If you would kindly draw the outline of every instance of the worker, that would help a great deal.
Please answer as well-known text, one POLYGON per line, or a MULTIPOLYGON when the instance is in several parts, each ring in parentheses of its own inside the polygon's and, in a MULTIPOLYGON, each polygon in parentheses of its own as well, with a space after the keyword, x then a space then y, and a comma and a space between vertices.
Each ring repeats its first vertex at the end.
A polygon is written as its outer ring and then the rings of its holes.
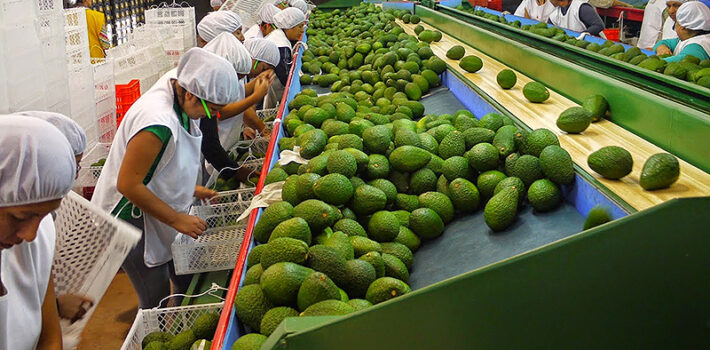
POLYGON ((275 73, 278 78, 272 85, 264 103, 264 108, 271 108, 281 101, 284 90, 290 71, 290 66, 292 58, 292 49, 296 41, 300 40, 304 31, 306 18, 302 11, 295 8, 286 8, 274 16, 274 23, 277 28, 264 38, 275 43, 279 50, 280 56, 280 62, 275 68, 275 73))
POLYGON ((290 0, 289 2, 289 6, 292 7, 296 8, 300 10, 307 16, 310 9, 307 3, 303 0, 290 0))
POLYGON ((269 35, 272 31, 276 29, 273 18, 278 13, 282 10, 272 4, 265 3, 258 9, 257 15, 259 22, 248 29, 244 35, 245 39, 249 39, 262 38, 267 35, 269 35))
POLYGON ((0 115, 0 147, 3 151, 0 157, 0 350, 31 349, 62 349, 62 339, 51 270, 55 248, 55 236, 50 234, 53 223, 50 213, 59 207, 62 199, 71 189, 76 173, 75 156, 71 146, 64 135, 50 123, 31 117, 16 115, 0 115))
POLYGON ((210 0, 210 5, 214 11, 218 11, 221 7, 223 3, 222 0, 210 0))
POLYGON ((651 50, 656 43, 661 39, 663 26, 663 13, 666 8, 666 0, 650 0, 645 8, 638 43, 637 41, 637 46, 642 49, 651 50))
POLYGON ((90 56, 92 58, 104 58, 106 49, 110 48, 110 38, 108 38, 104 13, 91 9, 93 0, 69 0, 67 6, 74 8, 85 8, 85 14, 87 25, 88 40, 90 56))
POLYGON ((670 0, 666 2, 666 9, 668 17, 666 19, 663 25, 661 40, 678 38, 675 27, 676 25, 676 15, 678 10, 681 5, 687 2, 696 0, 670 0))
POLYGON ((536 20, 540 22, 547 22, 551 13, 556 9, 549 0, 523 0, 520 4, 516 10, 514 14, 515 16, 527 18, 536 20))
POLYGON ((168 79, 141 96, 129 109, 117 131, 103 169, 96 185, 92 201, 106 211, 128 222, 143 231, 141 240, 128 254, 122 266, 137 293, 140 308, 154 308, 171 293, 170 282, 174 284, 173 293, 183 293, 188 286, 192 276, 176 276, 172 262, 171 245, 178 233, 197 238, 208 227, 203 219, 186 213, 194 198, 205 199, 213 196, 217 193, 197 185, 202 137, 197 121, 205 117, 212 118, 226 105, 237 98, 239 85, 236 72, 227 60, 201 48, 192 48, 183 55, 178 63, 176 79, 168 79))
POLYGON ((548 22, 558 27, 582 33, 583 35, 590 34, 598 37, 604 29, 604 23, 597 12, 595 8, 584 0, 549 0, 555 9, 549 17, 548 22))
POLYGON ((271 41, 264 39, 247 39, 244 44, 252 58, 252 64, 253 68, 248 76, 249 79, 253 79, 265 72, 269 71, 273 71, 280 62, 280 54, 277 46, 271 41))
POLYGON ((281 10, 283 10, 289 7, 289 5, 288 0, 275 0, 273 4, 278 8, 281 10))
POLYGON ((668 62, 679 62, 686 56, 691 55, 701 60, 705 60, 710 59, 710 8, 703 4, 697 1, 694 1, 685 3, 679 7, 676 16, 676 23, 675 27, 678 38, 661 40, 654 49, 658 55, 673 55, 664 59, 668 62))
POLYGON ((242 31, 242 22, 240 17, 235 13, 231 11, 216 11, 207 14, 198 24, 197 27, 199 46, 203 47, 218 35, 223 32, 227 32, 232 33, 235 37, 241 41, 244 41, 244 37, 242 31))

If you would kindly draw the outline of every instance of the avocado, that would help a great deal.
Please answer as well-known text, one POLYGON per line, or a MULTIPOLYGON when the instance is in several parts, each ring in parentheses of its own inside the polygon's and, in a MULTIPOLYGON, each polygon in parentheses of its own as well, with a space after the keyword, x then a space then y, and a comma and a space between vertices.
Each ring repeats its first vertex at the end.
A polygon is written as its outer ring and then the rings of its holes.
POLYGON ((368 158, 368 164, 366 169, 367 177, 370 179, 385 178, 389 175, 390 167, 388 159, 385 155, 379 154, 370 154, 368 158))
POLYGON ((358 187, 357 187, 353 196, 352 208, 355 213, 359 215, 368 215, 382 209, 386 206, 387 200, 386 194, 373 186, 367 185, 363 185, 358 187))
POLYGON ((333 230, 342 232, 351 238, 356 236, 367 237, 367 234, 362 226, 356 221, 352 219, 344 218, 336 222, 333 227, 333 230))
POLYGON ((456 210, 463 213, 473 212, 479 208, 480 198, 478 190, 469 180, 458 178, 449 183, 449 188, 450 198, 456 210))
POLYGON ((385 276, 396 278, 401 280, 408 283, 409 276, 409 272, 406 266, 400 259, 393 255, 382 253, 382 258, 384 263, 385 269, 385 276))
POLYGON ((413 172, 424 167, 430 161, 431 157, 430 153, 420 148, 412 146, 402 146, 394 149, 389 157, 389 161, 394 169, 403 172, 413 172))
POLYGON ((680 174, 680 168, 678 159, 670 153, 657 153, 648 158, 643 167, 640 179, 640 186, 646 190, 652 190, 661 189, 669 187, 676 182, 680 174))
POLYGON ((496 78, 497 82, 501 88, 506 89, 510 89, 516 84, 517 80, 517 76, 512 70, 508 69, 503 69, 498 73, 496 78))
POLYGON ((412 267, 414 257, 412 251, 408 247, 403 244, 395 242, 388 242, 381 244, 383 254, 388 254, 397 257, 401 261, 402 261, 408 270, 412 267))
POLYGON ((445 160, 451 157, 456 156, 462 156, 466 150, 465 138, 462 133, 457 130, 455 130, 446 135, 442 140, 439 145, 439 157, 445 160))
POLYGON ((404 282, 395 278, 389 277, 382 277, 374 281, 369 287, 366 293, 366 299, 374 305, 411 292, 411 288, 404 282))
POLYGON ((615 146, 606 146, 590 154, 587 160, 588 166, 593 170, 602 176, 609 179, 619 179, 631 173, 633 166, 633 159, 630 153, 621 147, 615 146))
POLYGON ((336 221, 335 218, 336 215, 328 204, 319 200, 311 199, 299 203, 293 210, 293 216, 303 218, 308 224, 312 232, 318 232, 331 225, 336 221))
POLYGON ((170 334, 165 332, 160 331, 156 331, 148 334, 142 339, 142 348, 146 348, 147 347, 149 343, 155 342, 168 343, 173 337, 174 336, 170 334))
POLYGON ((484 219, 486 223, 493 231, 498 232, 506 229, 512 225, 516 219, 518 204, 518 194, 516 189, 508 187, 502 190, 491 198, 486 205, 484 209, 484 219))
POLYGON ((599 95, 592 95, 587 97, 583 100, 582 107, 588 111, 592 114, 592 122, 596 122, 600 120, 605 117, 609 109, 608 102, 603 96, 599 95))
POLYGON ((557 207, 562 202, 562 195, 560 190, 555 183, 547 179, 540 179, 531 184, 528 190, 528 199, 535 210, 539 212, 543 212, 551 210, 557 207))
POLYGON ((260 328, 262 334, 269 336, 278 326, 285 318, 290 317, 298 317, 300 312, 290 307, 282 306, 273 308, 266 312, 262 320, 260 328))
POLYGON ((394 241, 395 242, 403 244, 413 252, 415 252, 421 246, 421 241, 417 235, 407 227, 403 226, 400 226, 400 230, 397 236, 394 241))
POLYGON ((410 224, 409 228, 421 239, 426 240, 434 239, 442 234, 444 229, 444 223, 438 214, 433 210, 427 207, 416 209, 410 214, 410 224))
MULTIPOLYGON (((321 177, 320 175, 315 173, 308 172, 303 174, 298 177, 296 192, 298 201, 297 201, 296 205, 301 202, 310 199, 316 199, 317 197, 314 190, 314 185, 321 177)), ((325 159, 327 164, 327 157, 320 156, 313 159, 312 161, 319 159, 325 159)))
POLYGON ((546 87, 540 83, 534 81, 526 84, 523 89, 523 93, 526 99, 527 99, 531 102, 536 103, 541 103, 549 99, 550 94, 546 87))
POLYGON ((363 310, 372 306, 372 303, 364 299, 352 299, 347 302, 347 303, 354 308, 355 311, 358 311, 363 310))
POLYGON ((254 239, 258 242, 263 243, 268 242, 271 233, 278 224, 293 217, 294 209, 290 203, 281 201, 273 203, 263 211, 254 228, 254 239))
POLYGON ((394 136, 391 130, 387 126, 383 125, 379 125, 371 127, 365 129, 362 134, 363 139, 363 143, 369 152, 374 153, 384 154, 387 149, 392 141, 394 140, 394 136))
POLYGON ((345 315, 351 313, 355 311, 353 307, 346 303, 338 300, 325 300, 314 304, 310 306, 301 313, 300 316, 334 316, 345 315))
POLYGON ((152 341, 142 348, 144 350, 167 350, 167 346, 166 343, 159 341, 152 341))
POLYGON ((418 196, 414 195, 410 195, 398 193, 396 199, 396 208, 404 210, 411 212, 419 207, 418 196))
POLYGON ((602 206, 595 206, 589 211, 582 230, 587 230, 610 221, 612 220, 611 214, 607 208, 602 206))
POLYGON ((413 173, 410 179, 409 189, 409 193, 418 195, 422 193, 430 191, 434 191, 436 187, 437 176, 432 170, 427 168, 423 168, 413 173))
POLYGON ((234 303, 235 312, 240 321, 245 325, 258 332, 260 328, 262 318, 267 311, 273 307, 272 302, 266 297, 259 284, 245 285, 238 289, 234 303))
POLYGON ((446 179, 452 181, 457 178, 473 178, 468 160, 466 158, 459 156, 454 156, 445 160, 442 168, 442 172, 446 179))
POLYGON ((543 173, 540 166, 538 158, 530 155, 523 155, 516 161, 513 167, 511 175, 520 178, 526 186, 530 186, 533 182, 544 177, 543 173))
POLYGON ((454 216, 454 208, 452 203, 450 199, 445 195, 441 193, 437 192, 427 192, 419 195, 419 199, 420 207, 425 208, 429 208, 433 210, 438 214, 445 224, 453 220, 454 216))
POLYGON ((260 285, 266 297, 274 304, 287 306, 296 304, 297 294, 301 284, 306 277, 314 271, 312 269, 290 262, 279 262, 265 269, 261 276, 260 285))
POLYGON ((271 242, 277 238, 288 237, 301 240, 302 241, 309 245, 311 244, 312 236, 310 229, 307 222, 303 218, 295 217, 282 222, 274 228, 268 241, 271 242))
POLYGON ((518 204, 521 205, 525 198, 527 193, 525 185, 521 179, 517 177, 511 176, 499 181, 494 190, 493 195, 497 194, 506 188, 512 188, 516 190, 518 194, 518 204))
POLYGON ((262 264, 256 264, 248 269, 246 273, 244 278, 243 285, 258 284, 260 281, 261 274, 263 273, 263 269, 261 265, 262 264))
POLYGON ((479 175, 477 182, 477 187, 482 198, 490 198, 494 195, 494 191, 499 182, 505 178, 507 178, 505 174, 497 170, 489 170, 479 175))
POLYGON ((539 161, 540 167, 545 177, 560 185, 566 184, 570 184, 574 179, 575 174, 574 169, 574 165, 568 152, 559 146, 555 145, 546 146, 540 154, 539 161))
POLYGON ((306 259, 306 255, 308 251, 308 246, 304 241, 287 237, 283 237, 272 240, 270 243, 266 244, 266 247, 261 255, 260 263, 263 269, 268 269, 270 266, 279 262, 291 262, 299 264, 304 264, 306 259))
POLYGON ((356 236, 351 236, 350 241, 354 249, 354 253, 356 258, 358 258, 367 253, 373 251, 382 253, 382 249, 381 244, 377 242, 366 237, 356 236))
POLYGON ((347 278, 342 288, 347 292, 348 296, 357 298, 364 297, 368 287, 377 278, 375 269, 369 262, 362 260, 356 259, 347 261, 346 265, 347 273, 347 278))
POLYGON ((454 60, 460 60, 465 54, 465 50, 463 46, 459 45, 454 45, 447 51, 446 56, 448 58, 454 60))
MULTIPOLYGON (((479 127, 489 129, 495 132, 501 127, 502 127, 504 122, 502 116, 494 113, 488 113, 481 117, 479 123, 479 127)), ((491 139, 491 143, 492 141, 494 139, 491 139)))
POLYGON ((474 73, 480 70, 483 66, 482 60, 478 57, 473 55, 469 55, 461 59, 458 65, 467 72, 470 73, 474 73))
POLYGON ((526 153, 533 156, 538 157, 544 148, 550 145, 560 145, 559 141, 556 135, 547 129, 541 128, 533 131, 525 138, 524 147, 526 153))
POLYGON ((267 337, 261 334, 255 333, 250 333, 242 336, 238 338, 232 346, 231 350, 257 350, 261 349, 261 346, 267 341, 267 337))
MULTIPOLYGON (((353 197, 354 190, 349 178, 339 173, 332 173, 322 177, 316 181, 313 187, 313 190, 317 197, 327 203, 334 205, 341 205, 347 203, 353 197)), ((353 156, 352 161, 354 167, 357 167, 353 156)), ((349 153, 345 152, 349 157, 349 153)), ((328 158, 331 159, 332 155, 328 158)))
POLYGON ((215 312, 206 312, 196 318, 194 324, 193 322, 192 330, 194 334, 197 339, 213 339, 216 328, 220 317, 219 313, 215 312))
POLYGON ((166 344, 168 350, 190 350, 191 345, 197 340, 192 330, 185 330, 176 335, 175 337, 166 344))
POLYGON ((247 258, 247 268, 249 268, 255 265, 260 263, 260 258, 263 251, 264 251, 266 247, 265 243, 260 245, 255 245, 251 250, 247 258))
POLYGON ((467 148, 469 149, 480 143, 491 143, 495 136, 495 131, 487 128, 479 127, 476 127, 465 130, 463 133, 467 148))
POLYGON ((335 284, 328 276, 320 272, 314 272, 306 277, 300 287, 297 296, 297 304, 299 310, 303 311, 310 306, 318 302, 331 299, 336 300, 340 300, 340 293, 337 286, 335 284))
POLYGON ((349 237, 342 232, 337 231, 327 237, 322 243, 324 245, 328 247, 332 248, 346 260, 352 259, 355 257, 354 252, 354 248, 350 241, 349 237))
POLYGON ((300 155, 304 158, 309 159, 313 158, 321 153, 324 149, 327 143, 327 136, 325 132, 319 129, 315 129, 306 132, 299 137, 300 155))
POLYGON ((517 127, 510 125, 504 125, 498 129, 494 138, 492 144, 496 149, 501 158, 505 158, 516 150, 515 140, 515 136, 518 131, 517 127))
POLYGON ((322 272, 332 279, 337 284, 342 284, 346 277, 346 259, 334 249, 325 245, 319 244, 309 248, 307 263, 309 267, 316 271, 322 272))
POLYGON ((374 213, 368 224, 368 236, 372 239, 379 242, 389 242, 393 240, 399 232, 399 222, 394 214, 388 211, 379 211, 374 213))
POLYGON ((566 132, 576 134, 582 132, 588 128, 593 119, 592 113, 586 109, 581 107, 570 107, 561 113, 556 122, 557 127, 566 132))

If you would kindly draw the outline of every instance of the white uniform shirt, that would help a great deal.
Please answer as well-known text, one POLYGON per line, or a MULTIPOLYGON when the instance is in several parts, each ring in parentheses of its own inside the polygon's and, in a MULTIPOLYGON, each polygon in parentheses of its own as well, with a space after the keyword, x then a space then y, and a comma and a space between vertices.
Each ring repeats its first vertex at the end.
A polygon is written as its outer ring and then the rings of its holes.
POLYGON ((537 0, 523 0, 516 10, 514 15, 520 17, 525 17, 526 9, 530 19, 531 19, 546 23, 551 13, 555 11, 555 7, 551 3, 549 0, 546 1, 542 6, 538 5, 537 0))
POLYGON ((42 322, 42 305, 44 301, 50 277, 55 245, 56 233, 51 215, 47 215, 40 223, 36 239, 30 243, 26 242, 1 251, 0 277, 5 288, 5 295, 0 296, 0 350, 14 350, 35 349, 41 332, 42 322))
POLYGON ((558 27, 578 32, 586 32, 587 28, 585 24, 581 21, 579 13, 582 5, 588 2, 585 0, 572 0, 566 14, 562 14, 561 7, 557 7, 553 13, 551 14, 549 19, 552 24, 558 27))
POLYGON ((658 40, 662 32, 663 26, 663 12, 666 7, 666 2, 663 0, 650 0, 644 11, 644 15, 639 38, 637 46, 642 49, 652 49, 658 40))
POLYGON ((662 36, 662 40, 678 38, 677 34, 675 30, 675 22, 672 18, 668 17, 665 22, 663 26, 662 36))

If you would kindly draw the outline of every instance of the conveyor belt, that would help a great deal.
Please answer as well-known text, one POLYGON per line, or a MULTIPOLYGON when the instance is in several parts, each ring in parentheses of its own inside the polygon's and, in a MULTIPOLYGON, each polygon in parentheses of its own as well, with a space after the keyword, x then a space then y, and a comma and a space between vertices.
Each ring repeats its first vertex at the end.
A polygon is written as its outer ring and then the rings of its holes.
MULTIPOLYGON (((639 178, 644 162, 653 154, 665 151, 621 127, 607 120, 592 124, 583 134, 575 135, 566 134, 556 127, 556 120, 562 111, 577 104, 554 91, 550 91, 550 99, 543 104, 533 104, 526 100, 522 93, 522 87, 532 80, 517 71, 518 81, 515 87, 509 90, 500 89, 496 81, 496 76, 499 71, 508 67, 466 44, 445 34, 440 42, 430 44, 434 53, 446 61, 452 71, 459 73, 467 80, 500 104, 512 115, 531 129, 546 128, 558 135, 562 147, 568 151, 577 165, 593 176, 602 184, 624 201, 637 210, 642 210, 660 204, 673 198, 706 196, 710 195, 710 175, 680 159, 681 175, 678 181, 668 189, 653 191, 644 191, 639 184, 639 178), (632 174, 620 180, 610 180, 602 178, 588 167, 586 162, 588 155, 602 147, 613 145, 624 147, 631 153, 635 161, 632 174), (478 73, 468 73, 459 67, 458 62, 446 58, 446 51, 454 45, 462 45, 466 50, 467 55, 474 54, 483 60, 483 67, 478 73)), ((413 34, 415 25, 399 22, 408 34, 413 34)), ((428 24, 421 22, 426 29, 437 30, 428 24)))

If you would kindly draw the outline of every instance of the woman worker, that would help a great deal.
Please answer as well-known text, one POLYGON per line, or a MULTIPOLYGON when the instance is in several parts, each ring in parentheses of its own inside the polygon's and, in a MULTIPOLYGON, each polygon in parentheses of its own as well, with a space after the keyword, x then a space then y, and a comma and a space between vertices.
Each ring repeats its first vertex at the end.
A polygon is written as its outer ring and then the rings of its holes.
POLYGON ((85 14, 87 25, 88 39, 90 55, 91 58, 105 58, 105 53, 104 51, 110 47, 110 38, 108 38, 104 13, 91 9, 93 0, 68 0, 68 7, 77 8, 81 7, 85 8, 85 14))
POLYGON ((76 159, 68 140, 56 127, 45 121, 20 115, 0 116, 0 147, 3 151, 0 155, 0 350, 30 349, 62 349, 62 340, 51 271, 56 237, 52 234, 53 222, 49 214, 58 208, 62 199, 70 190, 76 175, 76 159))
POLYGON ((666 0, 666 7, 667 17, 663 24, 661 36, 661 40, 678 38, 675 27, 676 27, 677 16, 677 12, 681 5, 687 2, 694 1, 696 0, 666 0))
POLYGON ((272 4, 266 3, 259 8, 257 15, 259 22, 248 29, 244 35, 245 39, 249 39, 262 38, 270 33, 276 29, 273 18, 277 13, 281 12, 281 9, 272 4))
POLYGON ((242 42, 244 38, 242 31, 242 25, 241 18, 235 13, 231 11, 216 11, 207 14, 197 25, 198 39, 198 43, 201 48, 222 32, 226 32, 233 33, 234 36, 242 42))
POLYGON ((239 86, 236 72, 227 60, 200 48, 192 48, 183 55, 178 63, 176 79, 170 79, 151 89, 132 105, 118 129, 102 172, 96 186, 92 202, 142 230, 143 234, 137 246, 130 251, 122 267, 127 274, 138 295, 140 308, 152 308, 171 293, 170 280, 174 283, 173 293, 185 292, 191 276, 176 276, 173 266, 170 247, 178 233, 196 238, 207 228, 204 220, 186 213, 194 197, 207 199, 216 193, 196 185, 199 170, 202 135, 197 121, 205 117, 212 118, 228 103, 237 99, 239 86))
POLYGON ((691 55, 701 60, 705 60, 710 59, 710 8, 698 1, 693 1, 684 4, 679 7, 676 16, 677 21, 675 27, 678 37, 674 39, 664 39, 657 43, 654 49, 658 55, 674 55, 664 59, 668 62, 679 62, 686 56, 691 55))
POLYGON ((555 9, 550 15, 548 22, 558 27, 586 34, 590 34, 599 37, 604 29, 604 23, 594 7, 585 0, 549 0, 555 9))
POLYGON ((264 108, 269 108, 274 106, 281 100, 290 70, 290 66, 292 59, 292 49, 296 41, 300 40, 304 31, 306 18, 302 11, 295 8, 287 8, 274 16, 274 21, 278 29, 276 29, 264 38, 271 41, 278 47, 280 55, 280 62, 275 68, 275 73, 279 82, 274 82, 264 103, 264 108))
POLYGON ((516 10, 514 14, 515 16, 527 18, 536 20, 540 22, 547 22, 550 15, 555 9, 551 2, 547 0, 523 0, 520 4, 516 10))

